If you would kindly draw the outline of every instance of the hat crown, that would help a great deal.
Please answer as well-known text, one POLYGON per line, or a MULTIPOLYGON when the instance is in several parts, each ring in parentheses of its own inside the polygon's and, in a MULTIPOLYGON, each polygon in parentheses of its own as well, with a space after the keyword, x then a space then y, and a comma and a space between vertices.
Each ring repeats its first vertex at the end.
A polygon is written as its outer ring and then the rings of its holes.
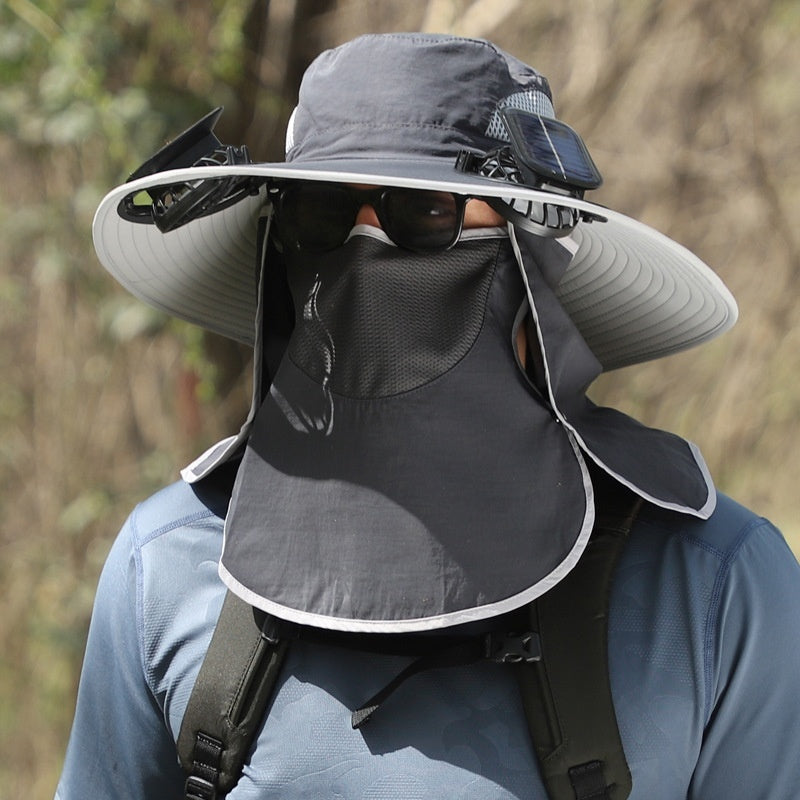
POLYGON ((519 105, 553 117, 552 98, 547 80, 535 70, 486 40, 423 34, 365 35, 322 54, 309 66, 301 84, 298 102, 287 135, 286 162, 363 158, 399 159, 454 158, 462 148, 489 150, 508 138, 497 111, 507 105, 519 105))
MULTIPOLYGON (((166 159, 158 158, 142 176, 107 193, 96 214, 92 231, 98 256, 107 269, 136 296, 162 310, 236 340, 252 344, 255 328, 254 273, 265 194, 246 191, 231 196, 230 189, 269 181, 310 180, 440 189, 472 197, 497 198, 535 212, 555 207, 565 214, 588 212, 569 237, 559 238, 572 257, 558 285, 558 298, 605 370, 668 355, 708 340, 730 328, 738 316, 735 301, 720 279, 698 258, 668 238, 624 215, 581 199, 532 187, 502 172, 504 153, 496 154, 497 174, 466 169, 480 159, 457 159, 461 150, 487 151, 503 145, 514 116, 499 111, 514 106, 546 116, 553 115, 548 83, 538 72, 486 41, 416 34, 367 35, 320 56, 307 71, 289 133, 286 162, 180 167, 170 144, 166 159), (146 191, 152 197, 167 192, 173 200, 175 187, 199 191, 200 197, 187 191, 184 197, 194 213, 184 215, 182 228, 164 233, 152 223, 152 214, 129 213, 135 199, 146 191), (208 203, 209 178, 210 188, 223 187, 222 202, 208 203)), ((207 134, 213 126, 213 113, 193 132, 207 134)))

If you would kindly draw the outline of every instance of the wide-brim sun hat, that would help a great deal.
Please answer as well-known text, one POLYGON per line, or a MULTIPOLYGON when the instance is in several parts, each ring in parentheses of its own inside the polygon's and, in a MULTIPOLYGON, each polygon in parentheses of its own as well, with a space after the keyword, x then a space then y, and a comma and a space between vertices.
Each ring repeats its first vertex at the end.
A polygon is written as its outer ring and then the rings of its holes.
POLYGON ((515 224, 540 235, 555 236, 574 254, 554 292, 605 370, 658 358, 698 345, 730 329, 737 317, 736 302, 717 274, 689 250, 643 223, 584 199, 584 192, 597 184, 579 138, 556 120, 549 87, 543 75, 488 42, 448 36, 413 34, 366 35, 320 55, 306 71, 287 133, 285 163, 249 163, 237 148, 222 148, 223 158, 212 130, 216 112, 160 152, 101 201, 92 228, 99 261, 130 292, 154 308, 251 346, 255 335, 259 224, 269 210, 268 187, 277 181, 300 180, 435 189, 485 199, 515 224), (541 171, 527 159, 532 130, 539 146, 550 147, 554 169, 541 171), (170 213, 169 202, 185 210, 179 224, 164 225, 156 211, 170 213), (522 121, 521 132, 512 129, 517 114, 522 121))

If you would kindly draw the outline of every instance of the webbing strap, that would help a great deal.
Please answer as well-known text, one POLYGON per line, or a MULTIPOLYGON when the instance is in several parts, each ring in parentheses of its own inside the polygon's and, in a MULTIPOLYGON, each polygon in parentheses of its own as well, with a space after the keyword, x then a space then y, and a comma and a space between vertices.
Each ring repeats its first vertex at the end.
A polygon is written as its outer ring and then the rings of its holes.
POLYGON ((487 660, 507 664, 538 660, 541 656, 537 634, 528 631, 521 633, 502 633, 493 632, 480 636, 474 635, 469 638, 428 653, 412 662, 387 684, 351 714, 351 724, 353 729, 358 729, 368 722, 384 701, 409 678, 423 671, 466 665, 481 660, 487 660))
POLYGON ((531 628, 539 634, 543 660, 517 664, 516 669, 529 728, 545 785, 551 800, 625 800, 633 787, 618 729, 609 680, 607 650, 607 621, 612 574, 641 504, 638 500, 620 512, 598 519, 588 546, 577 565, 562 581, 531 605, 531 628))
POLYGON ((256 731, 262 721, 280 671, 287 645, 277 638, 269 617, 228 592, 210 645, 194 686, 181 727, 177 743, 178 754, 182 767, 188 774, 185 797, 191 800, 219 800, 236 784, 256 731))

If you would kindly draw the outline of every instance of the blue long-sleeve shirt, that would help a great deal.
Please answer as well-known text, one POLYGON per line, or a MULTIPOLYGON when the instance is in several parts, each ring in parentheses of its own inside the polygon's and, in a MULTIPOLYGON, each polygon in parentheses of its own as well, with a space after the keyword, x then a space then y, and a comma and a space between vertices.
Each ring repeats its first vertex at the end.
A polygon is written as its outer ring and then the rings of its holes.
MULTIPOLYGON (((632 800, 797 800, 800 787, 800 567, 776 528, 722 495, 715 512, 707 522, 646 506, 623 554, 615 575, 609 624, 610 676, 620 731, 633 778, 632 800)), ((363 730, 351 730, 349 712, 393 678, 408 660, 293 641, 266 721, 230 800, 255 798, 432 799, 546 798, 535 763, 514 677, 503 665, 488 663, 419 673, 388 699, 379 717, 363 730)), ((184 483, 176 483, 138 506, 112 548, 99 584, 75 715, 57 800, 182 797, 183 778, 174 746, 184 711, 226 592, 216 572, 222 545, 223 520, 184 483)))

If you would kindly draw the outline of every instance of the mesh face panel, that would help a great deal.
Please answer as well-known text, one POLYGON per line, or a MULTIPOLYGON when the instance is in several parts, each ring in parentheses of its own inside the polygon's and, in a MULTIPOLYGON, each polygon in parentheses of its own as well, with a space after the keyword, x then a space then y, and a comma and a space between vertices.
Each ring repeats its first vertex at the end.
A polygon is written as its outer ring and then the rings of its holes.
POLYGON ((417 255, 359 235, 334 252, 303 258, 293 255, 288 264, 288 277, 297 308, 297 325, 288 349, 291 359, 317 383, 343 396, 366 398, 390 396, 416 388, 443 374, 468 353, 480 331, 499 246, 496 240, 465 242, 447 251, 428 256, 417 255))
POLYGON ((499 102, 492 116, 486 134, 493 138, 505 141, 510 141, 505 125, 500 117, 499 111, 508 107, 517 108, 546 117, 555 118, 555 113, 551 101, 543 92, 535 91, 526 91, 510 95, 499 102))

